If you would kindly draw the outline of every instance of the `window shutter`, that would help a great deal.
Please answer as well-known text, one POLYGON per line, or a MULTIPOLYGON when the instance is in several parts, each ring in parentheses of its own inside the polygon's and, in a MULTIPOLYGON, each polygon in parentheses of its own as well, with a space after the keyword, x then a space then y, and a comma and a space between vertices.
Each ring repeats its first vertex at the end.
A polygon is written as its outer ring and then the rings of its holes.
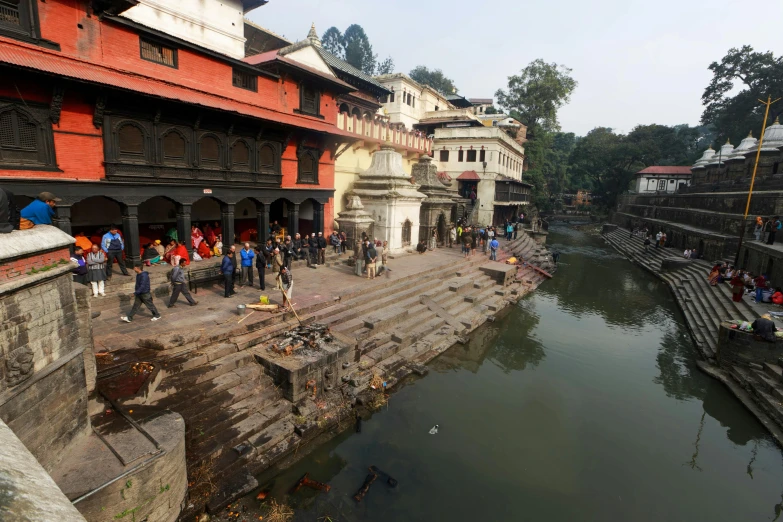
POLYGON ((265 145, 261 147, 259 154, 259 161, 261 166, 264 167, 271 168, 275 166, 275 155, 274 151, 271 146, 265 145))
POLYGON ((241 166, 247 166, 249 163, 249 151, 247 146, 244 141, 239 140, 235 143, 232 150, 232 160, 234 165, 241 166))
POLYGON ((176 132, 170 132, 164 137, 163 144, 163 151, 164 159, 183 160, 185 159, 186 147, 185 140, 176 132))
POLYGON ((214 137, 208 136, 203 138, 201 144, 201 161, 207 163, 217 163, 219 160, 219 145, 217 141, 214 137))
POLYGON ((309 86, 302 86, 302 106, 301 111, 310 114, 318 114, 317 99, 316 91, 309 86))
POLYGON ((126 124, 120 130, 118 134, 118 140, 119 150, 121 154, 135 154, 140 155, 144 153, 144 141, 143 134, 139 128, 134 125, 126 124))
POLYGON ((13 129, 12 112, 8 111, 0 114, 0 146, 7 147, 12 147, 16 145, 13 129))

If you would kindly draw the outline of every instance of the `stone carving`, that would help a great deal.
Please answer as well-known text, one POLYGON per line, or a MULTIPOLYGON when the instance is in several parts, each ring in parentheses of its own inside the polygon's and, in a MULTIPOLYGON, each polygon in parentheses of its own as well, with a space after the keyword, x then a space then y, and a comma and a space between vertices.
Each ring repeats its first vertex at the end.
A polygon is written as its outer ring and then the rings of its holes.
POLYGON ((34 364, 33 361, 33 353, 30 348, 25 346, 12 351, 8 355, 6 361, 6 377, 8 386, 15 386, 23 382, 32 376, 34 364))
POLYGON ((105 94, 101 94, 97 97, 96 101, 93 118, 93 123, 96 128, 101 128, 103 124, 105 110, 106 108, 107 98, 105 94))
POLYGON ((52 99, 50 106, 50 118, 53 124, 59 124, 60 120, 63 101, 64 95, 64 88, 60 85, 56 85, 53 90, 53 94, 52 99))

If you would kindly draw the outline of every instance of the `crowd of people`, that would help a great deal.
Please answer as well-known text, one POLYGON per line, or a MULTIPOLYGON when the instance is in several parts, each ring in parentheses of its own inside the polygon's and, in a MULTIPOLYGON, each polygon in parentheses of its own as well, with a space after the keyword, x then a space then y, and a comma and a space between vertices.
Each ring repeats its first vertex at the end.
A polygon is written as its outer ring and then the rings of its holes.
POLYGON ((779 216, 776 216, 765 219, 759 216, 757 216, 755 221, 753 233, 756 240, 771 245, 775 243, 776 235, 783 227, 783 223, 780 221, 779 216))
POLYGON ((772 303, 778 305, 783 305, 783 290, 779 287, 774 287, 766 274, 755 275, 747 271, 738 269, 724 262, 715 264, 711 269, 707 279, 710 285, 715 286, 724 283, 731 285, 733 301, 740 302, 744 295, 752 295, 754 303, 772 303))

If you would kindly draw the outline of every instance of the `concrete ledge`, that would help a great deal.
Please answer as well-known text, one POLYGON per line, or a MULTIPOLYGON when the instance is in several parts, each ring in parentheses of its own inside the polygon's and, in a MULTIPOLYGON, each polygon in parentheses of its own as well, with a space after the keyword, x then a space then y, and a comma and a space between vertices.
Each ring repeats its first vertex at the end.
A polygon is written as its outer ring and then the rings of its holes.
POLYGON ((618 227, 618 225, 614 224, 605 223, 602 227, 602 234, 606 234, 615 231, 618 227))
POLYGON ((517 270, 517 265, 508 265, 496 262, 492 262, 480 267, 480 271, 491 277, 496 283, 504 286, 508 286, 514 281, 517 270))
POLYGON ((50 225, 38 225, 31 229, 20 231, 14 231, 9 234, 3 234, 0 243, 0 263, 33 255, 38 255, 42 253, 57 250, 75 244, 75 239, 58 228, 50 225))
POLYGON ((692 263, 689 259, 681 258, 669 258, 661 260, 661 270, 673 270, 683 268, 688 266, 692 263))

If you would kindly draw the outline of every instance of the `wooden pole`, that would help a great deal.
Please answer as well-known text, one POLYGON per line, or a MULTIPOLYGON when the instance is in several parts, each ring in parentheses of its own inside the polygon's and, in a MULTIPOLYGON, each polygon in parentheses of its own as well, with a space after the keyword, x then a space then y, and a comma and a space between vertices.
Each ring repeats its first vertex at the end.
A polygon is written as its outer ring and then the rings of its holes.
MULTIPOLYGON (((734 263, 735 267, 739 265, 739 258, 747 225, 747 218, 749 211, 753 190, 756 175, 762 146, 766 128, 770 106, 781 99, 771 100, 771 96, 768 96, 768 101, 758 100, 766 106, 764 118, 756 155, 748 196, 741 229, 740 236, 734 263)), ((743 267, 741 268, 745 269, 748 267, 743 267)))

